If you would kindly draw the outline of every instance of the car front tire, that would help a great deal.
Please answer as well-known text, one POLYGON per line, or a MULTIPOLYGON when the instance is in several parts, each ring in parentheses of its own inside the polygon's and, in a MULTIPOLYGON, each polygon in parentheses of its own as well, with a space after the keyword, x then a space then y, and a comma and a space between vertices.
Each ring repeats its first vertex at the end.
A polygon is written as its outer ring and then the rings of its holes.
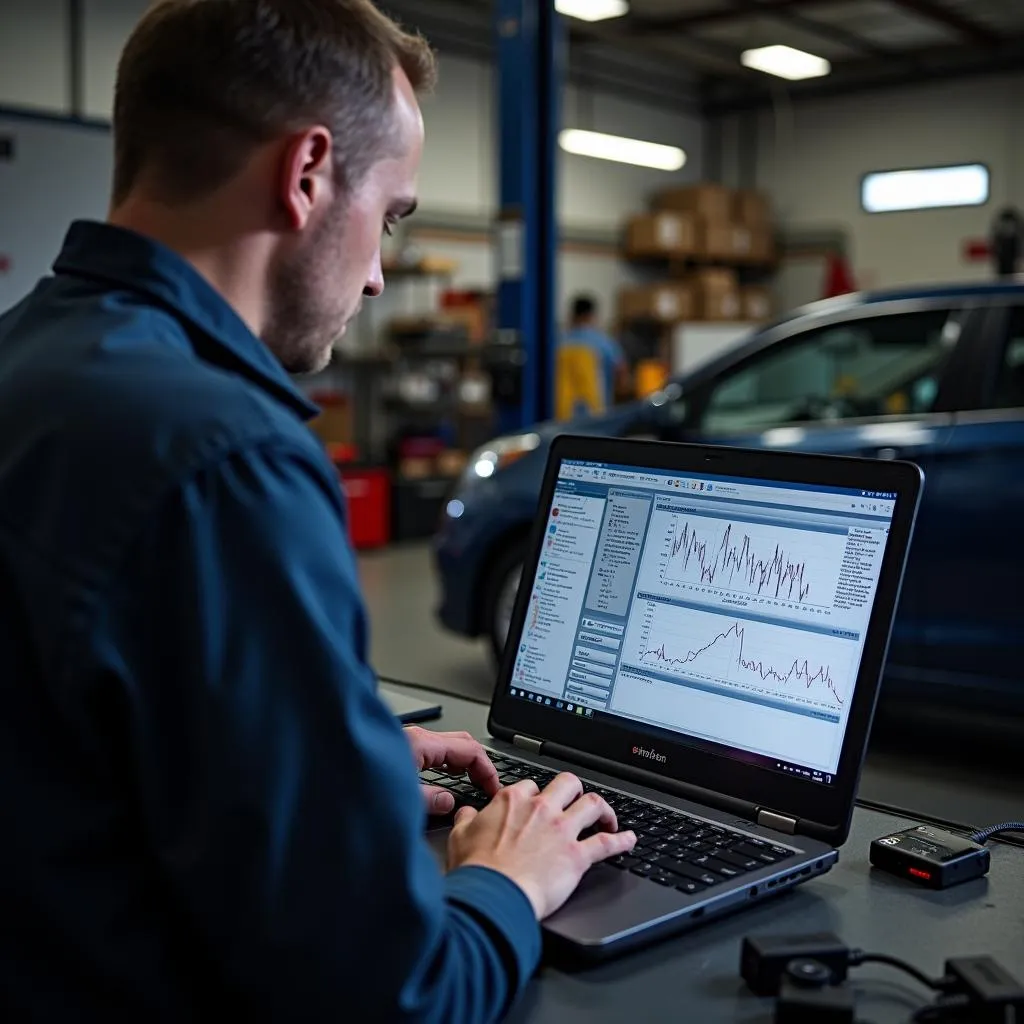
POLYGON ((495 664, 500 665, 506 641, 516 597, 522 574, 525 557, 525 542, 515 542, 503 550, 490 571, 484 597, 484 621, 495 664))

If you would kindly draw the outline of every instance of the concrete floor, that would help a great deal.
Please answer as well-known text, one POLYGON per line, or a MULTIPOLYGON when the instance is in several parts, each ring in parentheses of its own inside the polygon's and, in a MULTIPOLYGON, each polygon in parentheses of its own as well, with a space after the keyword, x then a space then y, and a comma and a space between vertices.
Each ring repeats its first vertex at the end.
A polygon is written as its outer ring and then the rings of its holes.
MULTIPOLYGON (((941 716, 925 725, 918 716, 903 712, 889 716, 876 728, 859 795, 947 820, 983 825, 1024 817, 1024 761, 1018 756, 1024 732, 999 733, 994 723, 976 722, 967 733, 961 721, 944 721, 941 716)), ((437 587, 427 545, 401 546, 360 557, 360 570, 371 621, 372 655, 377 672, 382 676, 425 685, 479 701, 489 701, 495 678, 484 642, 470 642, 441 631, 434 618, 437 587)))
POLYGON ((468 641, 442 630, 436 620, 434 611, 438 601, 438 591, 428 545, 402 545, 361 556, 359 560, 361 578, 371 624, 371 652, 375 669, 383 677, 424 684, 479 701, 489 701, 494 683, 494 673, 483 642, 468 641))

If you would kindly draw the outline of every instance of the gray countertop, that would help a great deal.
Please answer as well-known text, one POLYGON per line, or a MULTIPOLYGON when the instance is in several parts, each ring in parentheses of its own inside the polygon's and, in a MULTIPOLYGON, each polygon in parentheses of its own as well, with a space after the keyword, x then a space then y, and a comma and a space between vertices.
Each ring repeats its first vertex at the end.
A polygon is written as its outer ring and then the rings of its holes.
MULTIPOLYGON (((643 1020, 703 1024, 719 1021, 771 1022, 771 1002, 754 997, 746 989, 738 975, 741 939, 748 934, 797 934, 832 931, 852 947, 902 957, 931 976, 941 975, 946 957, 987 953, 1024 981, 1024 849, 992 843, 992 867, 988 877, 937 893, 871 869, 868 858, 870 840, 914 822, 858 807, 849 840, 842 849, 839 864, 826 875, 774 900, 601 966, 573 973, 545 965, 508 1019, 533 1024, 643 1020)), ((852 972, 859 1020, 880 1024, 907 1021, 912 1012, 932 997, 910 978, 884 966, 866 965, 852 972)), ((445 713, 431 728, 485 734, 486 707, 454 697, 438 698, 445 713)), ((408 695, 425 697, 415 690, 407 690, 408 695)))

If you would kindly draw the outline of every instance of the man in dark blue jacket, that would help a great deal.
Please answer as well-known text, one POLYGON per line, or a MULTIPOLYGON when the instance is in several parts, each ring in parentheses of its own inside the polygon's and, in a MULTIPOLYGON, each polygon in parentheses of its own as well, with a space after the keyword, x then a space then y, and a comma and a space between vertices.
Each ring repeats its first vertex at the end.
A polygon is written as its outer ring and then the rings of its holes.
POLYGON ((202 1021, 219 1020, 485 1021, 499 1018, 534 970, 539 954, 538 920, 564 903, 589 865, 633 845, 605 804, 565 774, 541 794, 528 782, 502 790, 481 748, 470 737, 401 730, 380 703, 367 659, 366 626, 336 478, 304 422, 315 412, 284 372, 318 369, 364 298, 381 292, 380 233, 412 211, 423 132, 415 92, 430 85, 434 60, 424 43, 401 32, 366 0, 170 0, 151 9, 128 43, 120 65, 115 106, 115 183, 110 222, 74 224, 50 276, 0 320, 0 732, 0 1017, 6 1020, 202 1021), (443 877, 421 839, 426 809, 448 812, 450 797, 419 789, 415 768, 443 763, 466 769, 495 798, 482 813, 459 812, 443 877))

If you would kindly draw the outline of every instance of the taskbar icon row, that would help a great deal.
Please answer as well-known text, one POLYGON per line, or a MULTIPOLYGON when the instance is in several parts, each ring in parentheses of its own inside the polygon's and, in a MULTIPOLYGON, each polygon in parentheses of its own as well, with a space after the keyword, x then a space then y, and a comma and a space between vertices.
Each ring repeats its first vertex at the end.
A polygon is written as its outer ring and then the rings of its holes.
POLYGON ((576 702, 571 702, 548 695, 531 692, 518 687, 511 687, 510 694, 513 698, 520 699, 547 707, 553 710, 576 715, 581 717, 592 718, 594 713, 593 709, 582 705, 576 702))

